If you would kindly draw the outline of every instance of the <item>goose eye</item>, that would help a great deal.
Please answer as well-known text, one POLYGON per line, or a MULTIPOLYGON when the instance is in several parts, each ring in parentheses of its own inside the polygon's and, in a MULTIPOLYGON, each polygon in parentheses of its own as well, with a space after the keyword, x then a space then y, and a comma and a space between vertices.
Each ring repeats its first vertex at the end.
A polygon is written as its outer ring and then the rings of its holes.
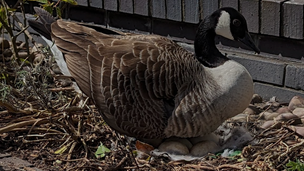
POLYGON ((241 21, 237 19, 234 19, 233 21, 233 25, 237 26, 238 27, 241 25, 241 21))

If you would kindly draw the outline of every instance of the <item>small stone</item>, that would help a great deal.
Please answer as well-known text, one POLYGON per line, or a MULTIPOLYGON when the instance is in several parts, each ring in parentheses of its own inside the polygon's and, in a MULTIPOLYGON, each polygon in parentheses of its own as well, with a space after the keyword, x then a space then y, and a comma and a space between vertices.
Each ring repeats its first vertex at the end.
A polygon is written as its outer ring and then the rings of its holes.
POLYGON ((263 101, 262 97, 257 94, 254 94, 251 101, 251 104, 260 103, 264 102, 263 101))
MULTIPOLYGON (((249 105, 250 106, 246 107, 252 110, 253 110, 254 113, 253 114, 257 115, 258 114, 262 112, 261 107, 260 109, 260 105, 259 107, 256 105, 249 104, 249 105)), ((244 112, 246 112, 246 108, 245 110, 244 112)), ((250 114, 251 114, 251 113, 247 113, 250 114)))
POLYGON ((292 113, 296 115, 301 118, 304 118, 304 108, 295 108, 292 113))
POLYGON ((277 98, 278 97, 274 96, 270 98, 269 102, 277 102, 277 98))
POLYGON ((253 115, 257 113, 252 109, 253 108, 248 107, 243 111, 243 113, 249 115, 253 115))
POLYGON ((279 115, 274 119, 277 121, 285 121, 294 120, 293 124, 300 124, 302 123, 299 117, 298 116, 291 113, 283 113, 279 115))
POLYGON ((273 120, 271 120, 264 122, 260 127, 260 128, 265 129, 269 128, 271 126, 275 123, 273 120))
POLYGON ((287 140, 286 143, 288 145, 293 145, 299 142, 295 140, 287 140))
POLYGON ((281 125, 281 123, 275 123, 275 121, 271 120, 265 122, 263 122, 265 123, 261 125, 260 128, 265 129, 267 129, 275 124, 277 125, 273 128, 279 128, 281 125))
POLYGON ((276 112, 281 114, 284 113, 290 113, 291 112, 287 106, 279 108, 276 112))
POLYGON ((33 48, 31 50, 32 53, 37 52, 41 52, 41 48, 45 47, 42 45, 44 44, 38 43, 37 46, 33 46, 33 48))
POLYGON ((209 153, 214 153, 220 151, 218 150, 222 150, 220 148, 215 142, 211 141, 204 141, 200 142, 196 144, 191 148, 190 153, 191 155, 196 156, 203 156, 209 153))
POLYGON ((262 107, 264 111, 265 110, 270 110, 275 111, 280 107, 280 103, 276 102, 266 102, 266 104, 262 107))
POLYGON ((304 137, 304 127, 298 126, 289 126, 289 128, 290 128, 295 131, 295 132, 303 137, 304 137))
POLYGON ((288 107, 289 110, 293 111, 295 108, 300 107, 304 108, 304 99, 302 97, 298 96, 294 96, 291 100, 288 107))
POLYGON ((261 117, 265 119, 266 120, 272 120, 279 115, 281 114, 274 112, 265 112, 261 114, 263 115, 261 117))
POLYGON ((183 144, 183 143, 176 141, 166 141, 162 143, 161 144, 158 148, 160 151, 165 152, 172 154, 181 155, 185 155, 189 154, 189 150, 186 145, 183 144))
POLYGON ((24 59, 30 55, 26 52, 24 51, 20 51, 22 52, 18 52, 18 54, 19 58, 23 58, 24 59))
POLYGON ((0 48, 1 50, 3 46, 3 49, 8 49, 10 46, 9 41, 1 37, 0 38, 0 48))
POLYGON ((233 120, 235 122, 247 122, 248 115, 246 114, 242 114, 244 113, 240 114, 239 114, 231 118, 231 120, 233 120))

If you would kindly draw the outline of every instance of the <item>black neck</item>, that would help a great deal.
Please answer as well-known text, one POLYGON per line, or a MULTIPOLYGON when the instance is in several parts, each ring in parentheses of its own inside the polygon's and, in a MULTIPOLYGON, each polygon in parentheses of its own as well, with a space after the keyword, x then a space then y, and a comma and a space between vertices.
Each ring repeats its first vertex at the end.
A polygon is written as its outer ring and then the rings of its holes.
POLYGON ((215 44, 215 36, 216 36, 215 32, 215 28, 211 26, 215 25, 210 19, 206 18, 199 26, 196 36, 194 44, 196 58, 205 66, 208 67, 216 67, 223 64, 225 62, 229 59, 220 52, 217 48, 215 44))

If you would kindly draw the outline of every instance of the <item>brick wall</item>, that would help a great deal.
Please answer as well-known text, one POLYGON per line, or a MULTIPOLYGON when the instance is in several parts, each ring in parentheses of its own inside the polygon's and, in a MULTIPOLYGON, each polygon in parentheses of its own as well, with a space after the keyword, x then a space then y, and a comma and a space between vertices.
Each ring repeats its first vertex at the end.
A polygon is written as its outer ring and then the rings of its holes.
MULTIPOLYGON (((226 54, 229 58, 234 60, 245 66, 248 71, 251 75, 254 81, 254 85, 255 93, 260 94, 263 98, 267 100, 274 96, 276 96, 279 101, 284 102, 288 102, 293 96, 298 95, 304 97, 304 64, 296 60, 281 59, 275 56, 267 54, 261 55, 255 55, 249 51, 242 50, 220 45, 218 47, 222 53, 226 54)), ((194 52, 193 44, 179 43, 183 47, 189 51, 194 52)))
POLYGON ((130 30, 142 33, 152 33, 170 37, 183 42, 193 43, 193 41, 199 21, 220 7, 229 6, 236 8, 244 15, 247 20, 249 30, 262 52, 261 55, 255 55, 239 49, 238 47, 246 49, 242 44, 218 37, 217 42, 226 46, 220 46, 223 51, 229 54, 230 58, 234 59, 244 65, 251 74, 255 82, 255 91, 267 99, 275 95, 282 101, 287 101, 293 96, 297 94, 304 95, 304 51, 303 30, 304 0, 217 0, 176 0, 77 0, 79 6, 70 6, 64 13, 66 18, 78 21, 91 22, 116 28, 130 30), (236 48, 227 48, 227 46, 236 48))
POLYGON ((270 56, 266 54, 260 55, 254 55, 242 50, 237 50, 225 47, 222 47, 221 49, 223 53, 227 53, 228 57, 240 63, 247 68, 253 79, 255 83, 254 84, 255 92, 260 95, 266 99, 276 96, 280 101, 289 101, 292 97, 296 95, 300 95, 304 98, 304 63, 296 60, 281 59, 275 56, 270 56))
MULTIPOLYGON (((249 30, 252 34, 261 51, 277 55, 299 59, 303 59, 304 54, 303 28, 304 0, 211 0, 120 0, 77 0, 79 6, 72 6, 66 16, 74 20, 94 22, 94 23, 132 30, 136 30, 174 37, 185 38, 188 40, 193 40, 195 31, 200 20, 220 7, 229 6, 236 8, 244 15, 247 20, 249 30)), ((236 43, 230 42, 226 40, 218 39, 225 45, 246 48, 236 43)))

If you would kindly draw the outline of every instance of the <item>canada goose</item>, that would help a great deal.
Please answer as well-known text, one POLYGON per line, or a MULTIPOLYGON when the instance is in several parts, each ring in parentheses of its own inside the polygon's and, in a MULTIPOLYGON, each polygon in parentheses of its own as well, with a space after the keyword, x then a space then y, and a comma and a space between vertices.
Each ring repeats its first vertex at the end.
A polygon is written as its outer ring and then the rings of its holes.
POLYGON ((93 100, 107 124, 120 133, 141 139, 162 139, 170 137, 180 137, 184 138, 202 136, 214 131, 223 121, 242 112, 248 106, 253 94, 253 84, 251 76, 243 66, 223 55, 215 46, 215 36, 219 35, 229 39, 241 41, 259 54, 259 50, 254 44, 248 32, 246 20, 239 12, 232 8, 226 7, 216 11, 201 22, 197 31, 195 41, 195 55, 189 52, 167 38, 156 35, 148 35, 132 34, 116 32, 105 29, 106 33, 72 22, 61 20, 56 20, 49 14, 40 8, 34 8, 40 17, 40 21, 29 21, 30 26, 48 39, 52 39, 63 54, 69 71, 82 91, 93 100))

